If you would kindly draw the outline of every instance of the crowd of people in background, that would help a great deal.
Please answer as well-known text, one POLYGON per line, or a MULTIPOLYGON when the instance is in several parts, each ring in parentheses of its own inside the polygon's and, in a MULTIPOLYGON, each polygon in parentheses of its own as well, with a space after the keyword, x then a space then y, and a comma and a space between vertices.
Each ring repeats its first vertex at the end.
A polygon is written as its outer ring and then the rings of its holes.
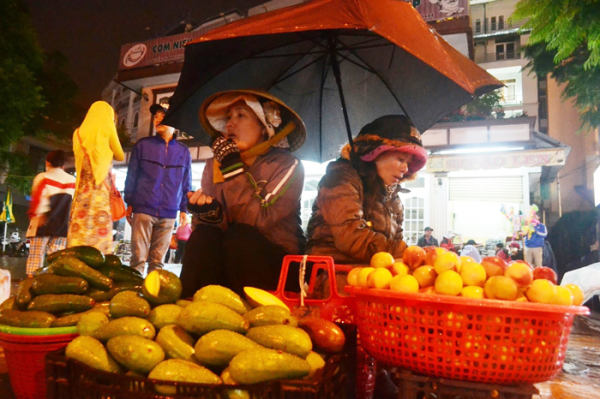
POLYGON ((470 256, 479 263, 484 256, 496 256, 507 262, 519 260, 525 261, 534 267, 545 266, 549 267, 557 271, 557 267, 552 248, 549 242, 545 240, 547 233, 546 226, 539 221, 539 216, 535 215, 533 224, 523 232, 522 240, 515 240, 515 237, 509 237, 503 242, 495 242, 495 249, 492 250, 470 238, 463 246, 461 237, 452 231, 447 231, 442 238, 440 245, 432 235, 433 229, 430 227, 425 227, 423 236, 418 239, 417 245, 421 247, 434 246, 438 246, 454 252, 463 256, 470 256), (521 247, 524 242, 524 248, 521 247))

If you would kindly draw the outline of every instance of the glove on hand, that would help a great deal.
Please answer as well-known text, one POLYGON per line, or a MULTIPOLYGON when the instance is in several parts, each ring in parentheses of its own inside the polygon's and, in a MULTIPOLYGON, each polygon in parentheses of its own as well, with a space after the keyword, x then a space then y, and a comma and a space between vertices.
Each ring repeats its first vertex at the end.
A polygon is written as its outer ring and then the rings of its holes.
POLYGON ((221 136, 214 141, 212 147, 214 157, 219 163, 221 172, 225 180, 229 179, 243 172, 244 168, 240 155, 239 149, 237 145, 234 141, 221 136))
POLYGON ((218 200, 213 199, 212 203, 201 205, 188 203, 187 210, 197 216, 200 221, 204 223, 212 224, 216 224, 220 223, 223 219, 223 210, 221 205, 218 200))

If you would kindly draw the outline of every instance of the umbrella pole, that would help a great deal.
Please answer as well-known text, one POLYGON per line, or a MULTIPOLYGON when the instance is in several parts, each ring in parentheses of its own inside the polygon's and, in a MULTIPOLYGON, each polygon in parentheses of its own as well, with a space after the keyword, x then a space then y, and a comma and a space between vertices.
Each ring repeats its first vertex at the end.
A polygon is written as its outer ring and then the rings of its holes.
POLYGON ((348 114, 347 112, 344 94, 341 79, 341 74, 337 57, 335 49, 335 44, 332 38, 330 36, 329 41, 329 48, 330 52, 331 64, 335 79, 338 87, 341 104, 348 137, 351 150, 351 153, 355 153, 351 129, 348 114))

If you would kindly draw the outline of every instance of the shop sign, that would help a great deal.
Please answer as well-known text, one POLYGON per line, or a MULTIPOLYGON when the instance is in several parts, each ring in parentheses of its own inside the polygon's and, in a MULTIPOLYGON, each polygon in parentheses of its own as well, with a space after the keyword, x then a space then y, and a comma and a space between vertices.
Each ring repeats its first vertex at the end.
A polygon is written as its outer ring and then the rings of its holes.
POLYGON ((516 151, 492 154, 488 153, 477 155, 468 154, 460 155, 434 155, 429 157, 426 169, 428 173, 466 170, 489 169, 508 168, 531 167, 561 165, 565 165, 565 160, 564 149, 549 149, 525 151, 516 151))
POLYGON ((142 43, 135 43, 123 45, 121 51, 119 70, 124 70, 177 61, 183 61, 184 57, 184 48, 186 43, 195 39, 206 33, 205 28, 192 32, 153 39, 142 43))
POLYGON ((469 0, 404 0, 411 3, 412 3, 414 7, 421 15, 425 21, 433 21, 459 17, 468 16, 469 8, 469 0))

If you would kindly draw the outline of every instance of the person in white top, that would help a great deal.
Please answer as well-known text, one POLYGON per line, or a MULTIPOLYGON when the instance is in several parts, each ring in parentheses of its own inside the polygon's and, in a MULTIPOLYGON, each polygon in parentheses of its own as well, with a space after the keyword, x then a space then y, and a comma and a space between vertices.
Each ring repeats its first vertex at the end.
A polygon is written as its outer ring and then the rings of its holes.
POLYGON ((65 153, 61 150, 54 150, 47 155, 45 164, 46 170, 35 177, 32 189, 32 197, 29 211, 30 223, 26 236, 31 239, 29 256, 26 265, 26 271, 30 278, 34 271, 43 265, 45 255, 65 248, 71 204, 75 189, 76 178, 64 171, 65 153))

